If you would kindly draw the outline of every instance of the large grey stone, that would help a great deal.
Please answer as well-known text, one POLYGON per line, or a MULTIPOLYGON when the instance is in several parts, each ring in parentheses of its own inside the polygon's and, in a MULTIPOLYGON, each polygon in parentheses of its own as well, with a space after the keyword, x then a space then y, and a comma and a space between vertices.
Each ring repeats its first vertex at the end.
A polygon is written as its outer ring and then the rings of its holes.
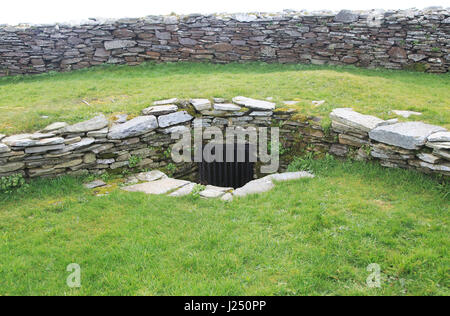
POLYGON ((116 40, 112 41, 106 41, 104 45, 106 50, 112 50, 116 49, 133 47, 137 45, 137 42, 132 40, 116 40))
POLYGON ((450 150, 450 142, 427 142, 426 145, 427 147, 432 148, 436 150, 450 150))
POLYGON ((167 128, 161 129, 160 131, 164 134, 179 134, 190 133, 190 128, 186 126, 180 125, 178 126, 174 126, 167 128))
POLYGON ((89 183, 84 184, 83 186, 88 189, 93 189, 98 187, 102 187, 106 185, 105 181, 97 180, 89 183))
POLYGON ((65 127, 63 130, 64 133, 83 133, 102 129, 108 126, 108 122, 107 118, 103 115, 99 115, 90 120, 83 122, 78 123, 70 126, 65 127))
POLYGON ((255 117, 268 117, 273 115, 273 112, 271 111, 254 111, 250 113, 250 116, 255 117))
POLYGON ((143 181, 148 182, 154 181, 166 178, 168 178, 167 175, 162 172, 158 170, 153 170, 149 172, 143 172, 136 175, 136 177, 139 181, 143 181))
POLYGON ((191 102, 191 103, 198 112, 211 109, 211 102, 207 99, 193 99, 189 101, 191 102))
POLYGON ((440 164, 433 164, 425 162, 420 162, 420 166, 434 171, 441 172, 450 172, 450 163, 440 164))
POLYGON ((55 131, 60 130, 70 125, 64 122, 56 122, 51 124, 42 130, 45 132, 51 132, 55 131))
POLYGON ((446 131, 445 132, 441 132, 435 133, 429 136, 428 139, 429 142, 450 142, 450 132, 446 131))
POLYGON ((234 196, 242 197, 251 194, 261 193, 269 191, 274 187, 274 185, 271 179, 266 179, 262 179, 254 180, 249 182, 245 185, 242 187, 237 189, 233 192, 234 196))
POLYGON ((160 106, 152 106, 142 110, 142 113, 145 115, 156 115, 154 116, 164 115, 178 111, 178 106, 174 105, 162 105, 160 106))
POLYGON ((46 152, 51 151, 61 150, 65 148, 65 146, 64 144, 60 144, 58 145, 43 146, 31 147, 25 148, 25 153, 28 154, 42 153, 46 152))
POLYGON ((196 185, 195 183, 190 183, 173 192, 169 194, 169 196, 178 197, 184 196, 188 195, 192 193, 196 185))
POLYGON ((265 111, 270 110, 274 110, 275 108, 275 103, 270 102, 266 101, 257 100, 241 96, 240 96, 233 98, 233 102, 239 105, 255 110, 261 110, 265 111))
POLYGON ((361 133, 366 133, 373 129, 378 125, 383 122, 383 120, 373 116, 360 114, 349 108, 339 108, 333 110, 330 115, 331 119, 336 122, 344 125, 350 127, 350 130, 355 130, 353 131, 361 133))
POLYGON ((4 173, 16 171, 24 168, 25 166, 26 165, 22 162, 12 162, 14 163, 9 163, 4 165, 0 165, 0 173, 4 173))
POLYGON ((233 104, 227 104, 223 103, 217 104, 218 103, 214 104, 214 110, 221 111, 240 111, 241 109, 241 107, 237 105, 233 104))
POLYGON ((0 153, 6 153, 11 151, 11 149, 5 144, 0 143, 0 153))
POLYGON ((158 124, 157 120, 155 116, 141 116, 133 119, 125 123, 118 125, 112 127, 108 135, 108 139, 123 139, 142 135, 151 131, 158 128, 158 124))
POLYGON ((122 189, 129 192, 142 192, 148 194, 165 194, 172 191, 180 188, 190 183, 189 181, 173 179, 174 178, 167 178, 149 182, 147 182, 130 186, 124 187, 122 189))
POLYGON ((55 137, 55 134, 53 133, 42 133, 39 132, 32 134, 30 138, 34 140, 38 140, 51 138, 55 137))
POLYGON ((334 21, 337 22, 346 23, 350 23, 358 21, 359 17, 359 15, 352 12, 353 11, 346 10, 342 10, 335 16, 334 21))
POLYGON ((33 143, 33 139, 32 141, 31 138, 32 134, 17 134, 19 135, 14 135, 7 137, 2 140, 3 143, 9 145, 7 146, 16 147, 20 147, 22 146, 17 146, 17 144, 25 144, 26 142, 33 143))
POLYGON ((43 146, 54 145, 63 144, 64 142, 64 138, 60 137, 53 137, 51 138, 42 139, 37 141, 36 140, 35 146, 43 146))
POLYGON ((286 181, 294 180, 304 178, 314 178, 314 175, 308 172, 304 171, 301 171, 297 172, 292 172, 278 173, 266 176, 262 179, 268 179, 279 182, 286 181))
POLYGON ((417 157, 423 161, 427 162, 428 163, 434 164, 440 161, 441 157, 436 156, 431 154, 425 153, 421 153, 417 154, 417 157))
POLYGON ((447 160, 450 160, 450 150, 446 150, 442 149, 442 150, 435 149, 433 152, 434 155, 444 158, 447 160))
POLYGON ((105 128, 101 130, 88 132, 86 136, 88 137, 99 138, 106 138, 107 135, 109 130, 108 128, 105 128))
POLYGON ((224 195, 226 193, 220 190, 216 190, 211 188, 210 189, 206 189, 198 194, 204 198, 218 198, 224 195))
POLYGON ((64 148, 64 152, 69 152, 82 149, 87 147, 91 145, 95 142, 95 139, 93 138, 84 138, 77 142, 73 143, 69 145, 64 148))
POLYGON ((153 102, 154 107, 155 106, 164 105, 169 105, 177 103, 179 101, 178 98, 173 98, 171 99, 161 100, 153 102))
POLYGON ((0 134, 0 141, 4 138, 7 136, 3 134, 0 134))
POLYGON ((185 111, 179 111, 181 112, 170 113, 172 114, 163 115, 158 117, 158 122, 160 127, 163 128, 171 126, 190 121, 194 118, 193 117, 185 111))
POLYGON ((432 134, 441 131, 445 131, 445 129, 441 127, 427 124, 420 122, 407 122, 405 123, 399 123, 391 125, 378 127, 369 132, 369 137, 373 140, 383 143, 411 150, 418 149, 426 143, 428 137, 432 134))

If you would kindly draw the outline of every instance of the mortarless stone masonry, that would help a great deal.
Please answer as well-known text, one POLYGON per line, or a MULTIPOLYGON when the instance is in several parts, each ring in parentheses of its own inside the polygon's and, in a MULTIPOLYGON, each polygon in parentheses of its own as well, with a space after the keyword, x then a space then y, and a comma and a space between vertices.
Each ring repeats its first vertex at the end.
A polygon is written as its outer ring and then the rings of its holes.
MULTIPOLYGON (((251 109, 230 103, 222 103, 221 110, 212 111, 209 107, 216 108, 220 104, 214 104, 199 110, 193 108, 200 103, 198 99, 188 100, 174 99, 155 102, 154 107, 164 103, 171 112, 163 111, 159 113, 140 116, 120 123, 109 121, 102 114, 88 121, 69 126, 63 123, 53 124, 38 133, 7 136, 0 139, 0 177, 21 174, 27 177, 53 177, 65 174, 101 174, 107 172, 118 173, 130 169, 137 171, 144 169, 160 169, 176 176, 191 179, 195 179, 197 167, 195 163, 174 163, 169 154, 176 140, 171 138, 171 132, 188 131, 197 126, 214 126, 223 130, 227 127, 246 128, 269 127, 278 127, 280 132, 280 141, 285 152, 280 158, 280 171, 284 171, 293 158, 310 151, 320 156, 328 153, 340 157, 348 157, 360 160, 374 160, 387 167, 413 169, 423 172, 450 176, 450 133, 443 128, 418 122, 400 123, 393 121, 384 121, 375 117, 359 114, 350 109, 335 109, 331 114, 332 128, 327 130, 322 127, 320 118, 301 115, 294 110, 283 108, 276 108, 271 111, 263 111, 273 103, 240 97, 235 97, 240 105, 251 105, 258 108, 251 109), (170 105, 168 101, 175 103, 170 105)), ((259 172, 260 163, 255 164, 257 176, 262 176, 259 172)), ((202 100, 202 104, 211 104, 210 100, 202 100)))
POLYGON ((98 21, 94 19, 79 25, 64 24, 27 26, 0 26, 0 76, 73 70, 106 63, 136 65, 145 61, 169 62, 182 61, 208 61, 218 63, 258 61, 286 63, 325 64, 337 65, 350 64, 362 67, 379 67, 393 69, 410 69, 438 73, 447 73, 450 63, 450 13, 448 9, 431 8, 423 10, 383 11, 376 10, 363 12, 342 11, 338 14, 329 12, 286 12, 279 14, 198 15, 178 16, 150 16, 145 18, 98 21))

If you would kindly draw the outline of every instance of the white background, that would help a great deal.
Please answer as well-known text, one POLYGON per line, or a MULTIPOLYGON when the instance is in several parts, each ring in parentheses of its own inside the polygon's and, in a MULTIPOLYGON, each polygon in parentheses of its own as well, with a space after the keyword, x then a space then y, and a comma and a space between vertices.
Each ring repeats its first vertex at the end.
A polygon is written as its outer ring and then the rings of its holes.
POLYGON ((437 6, 450 7, 450 0, 379 0, 375 1, 353 0, 268 0, 165 0, 69 0, 1 0, 0 7, 0 24, 37 23, 68 22, 82 20, 91 17, 117 18, 126 17, 142 17, 147 15, 166 14, 174 12, 180 14, 226 12, 230 13, 245 12, 278 12, 284 9, 306 10, 375 9, 390 9, 423 8, 431 6, 437 6))

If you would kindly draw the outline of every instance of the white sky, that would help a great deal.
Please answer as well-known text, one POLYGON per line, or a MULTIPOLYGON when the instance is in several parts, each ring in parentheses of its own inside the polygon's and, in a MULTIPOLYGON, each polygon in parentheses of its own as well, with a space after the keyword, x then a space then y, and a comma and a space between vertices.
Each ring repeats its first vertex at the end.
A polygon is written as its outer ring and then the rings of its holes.
POLYGON ((127 17, 142 17, 147 15, 168 14, 172 12, 180 14, 226 12, 230 13, 245 12, 278 12, 284 9, 308 10, 373 9, 379 8, 388 9, 424 8, 431 6, 437 6, 450 7, 450 0, 379 0, 375 1, 353 0, 312 0, 308 1, 296 0, 165 0, 46 0, 2 0, 0 6, 0 24, 39 23, 67 22, 81 20, 91 17, 116 18, 127 17))

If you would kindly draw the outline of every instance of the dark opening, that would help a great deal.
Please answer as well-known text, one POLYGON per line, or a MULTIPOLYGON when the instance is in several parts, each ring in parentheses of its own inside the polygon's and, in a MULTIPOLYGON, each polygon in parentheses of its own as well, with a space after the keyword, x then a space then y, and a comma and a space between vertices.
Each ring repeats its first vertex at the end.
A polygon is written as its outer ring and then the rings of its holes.
MULTIPOLYGON (((237 188, 241 187, 250 181, 254 179, 254 159, 251 159, 251 156, 254 152, 249 144, 236 144, 221 144, 223 149, 222 154, 218 153, 222 157, 221 161, 206 162, 212 159, 207 159, 208 155, 203 155, 203 160, 199 165, 200 184, 208 185, 206 184, 222 187, 230 187, 237 188), (233 156, 233 160, 229 158, 233 156), (245 158, 239 160, 237 158, 245 158)), ((212 150, 211 154, 216 155, 215 150, 212 150)))

